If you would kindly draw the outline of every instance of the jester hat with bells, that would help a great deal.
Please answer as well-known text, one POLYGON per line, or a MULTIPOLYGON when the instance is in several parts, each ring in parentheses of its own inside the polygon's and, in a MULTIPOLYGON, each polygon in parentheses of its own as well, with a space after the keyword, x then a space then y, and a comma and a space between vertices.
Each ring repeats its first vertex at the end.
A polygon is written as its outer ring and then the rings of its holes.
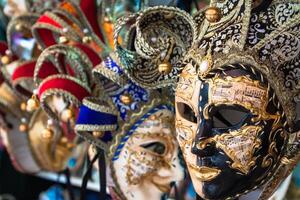
POLYGON ((11 130, 7 130, 2 133, 5 139, 7 148, 13 161, 14 166, 20 171, 26 173, 36 173, 42 170, 47 171, 60 172, 66 169, 67 164, 72 152, 73 147, 67 140, 63 129, 57 124, 50 121, 45 112, 40 109, 36 111, 29 109, 26 101, 33 93, 35 87, 33 77, 36 60, 40 53, 40 51, 31 33, 32 26, 38 18, 38 14, 35 13, 31 14, 26 13, 13 18, 8 25, 7 32, 8 46, 1 42, 1 51, 2 61, 1 76, 3 76, 5 82, 1 82, 2 99, 5 106, 5 118, 8 122, 13 125, 11 130), (57 137, 52 138, 53 134, 57 137))

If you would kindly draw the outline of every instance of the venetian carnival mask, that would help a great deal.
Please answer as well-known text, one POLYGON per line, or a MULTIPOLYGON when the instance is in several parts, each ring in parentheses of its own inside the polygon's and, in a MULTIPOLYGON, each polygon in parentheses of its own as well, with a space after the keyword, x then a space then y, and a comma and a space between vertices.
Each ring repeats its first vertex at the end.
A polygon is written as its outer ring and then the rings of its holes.
POLYGON ((135 82, 143 87, 152 88, 158 88, 174 85, 176 89, 176 125, 177 139, 179 143, 196 191, 200 198, 209 199, 234 199, 240 196, 258 188, 262 189, 261 199, 267 199, 277 187, 280 182, 289 174, 299 159, 299 139, 296 134, 299 129, 299 57, 299 36, 296 32, 299 28, 299 3, 291 2, 245 0, 241 1, 228 0, 226 1, 211 1, 211 7, 197 13, 193 19, 186 13, 166 7, 148 9, 142 13, 120 20, 118 25, 122 27, 130 21, 135 21, 136 30, 135 49, 123 48, 115 38, 117 52, 126 74, 135 82), (158 34, 163 28, 165 34, 158 34))
POLYGON ((264 178, 272 167, 276 165, 281 156, 280 152, 282 152, 287 139, 287 134, 284 130, 281 114, 272 100, 273 93, 264 85, 254 77, 247 76, 243 71, 229 71, 222 74, 217 74, 212 78, 205 80, 200 80, 192 65, 188 65, 183 71, 179 80, 176 92, 176 128, 178 141, 181 148, 195 188, 198 194, 203 197, 209 199, 222 199, 240 192, 256 185, 264 178))
POLYGON ((118 155, 113 158, 112 167, 119 188, 127 199, 161 199, 164 195, 169 193, 171 189, 172 184, 183 179, 183 172, 178 155, 179 155, 179 148, 174 135, 174 116, 173 112, 166 108, 159 109, 134 126, 134 130, 130 130, 131 134, 128 138, 126 134, 118 139, 126 143, 124 145, 119 144, 117 148, 119 152, 118 155))

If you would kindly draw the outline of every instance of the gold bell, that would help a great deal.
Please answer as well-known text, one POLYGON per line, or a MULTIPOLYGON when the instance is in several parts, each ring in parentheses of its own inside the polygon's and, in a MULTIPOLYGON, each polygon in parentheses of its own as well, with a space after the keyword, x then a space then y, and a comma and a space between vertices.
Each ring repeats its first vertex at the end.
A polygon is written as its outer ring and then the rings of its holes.
POLYGON ((205 16, 206 18, 209 22, 214 23, 218 22, 221 18, 221 10, 219 8, 215 7, 209 7, 205 12, 205 16))
POLYGON ((1 57, 1 62, 4 66, 5 65, 9 64, 11 60, 9 56, 7 55, 5 55, 1 57))
POLYGON ((93 134, 94 137, 98 138, 102 138, 104 136, 104 132, 98 131, 94 131, 93 134))
POLYGON ((104 18, 104 22, 108 22, 106 23, 110 22, 110 21, 109 17, 105 16, 104 18))
POLYGON ((26 102, 22 102, 20 105, 20 109, 23 111, 26 111, 27 106, 26 102))
POLYGON ((59 39, 59 43, 61 44, 69 42, 68 41, 68 39, 64 36, 60 36, 59 39))
POLYGON ((19 131, 21 132, 25 132, 29 129, 28 128, 27 124, 21 124, 19 127, 19 131))
POLYGON ((158 119, 156 115, 152 115, 152 117, 151 115, 149 119, 152 120, 157 120, 158 119))
POLYGON ((22 24, 19 23, 18 25, 17 23, 15 27, 16 31, 20 31, 18 32, 22 31, 23 27, 22 24))
POLYGON ((66 144, 68 143, 68 139, 66 137, 62 137, 60 140, 61 143, 66 144))
POLYGON ((44 129, 42 132, 42 136, 41 134, 42 139, 47 140, 47 141, 52 140, 54 136, 54 132, 49 128, 44 129))
POLYGON ((66 109, 62 111, 61 117, 62 121, 66 123, 71 120, 74 116, 74 114, 72 110, 70 109, 66 109))
POLYGON ((82 42, 85 43, 90 43, 92 40, 93 39, 89 36, 85 36, 84 38, 83 36, 82 42))
POLYGON ((172 70, 172 66, 170 62, 164 62, 160 64, 159 64, 158 68, 159 72, 165 75, 169 74, 172 70))
POLYGON ((120 99, 122 103, 126 105, 130 105, 132 102, 132 97, 130 95, 126 94, 125 94, 121 96, 120 99))
POLYGON ((39 108, 39 102, 36 96, 34 95, 27 101, 26 110, 29 112, 31 112, 39 108))

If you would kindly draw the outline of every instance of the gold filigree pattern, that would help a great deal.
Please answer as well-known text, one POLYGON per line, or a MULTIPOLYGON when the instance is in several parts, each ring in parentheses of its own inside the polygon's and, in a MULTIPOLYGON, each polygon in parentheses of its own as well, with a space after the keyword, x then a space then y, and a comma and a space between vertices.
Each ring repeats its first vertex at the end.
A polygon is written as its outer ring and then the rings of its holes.
POLYGON ((258 135, 262 129, 262 127, 256 126, 244 126, 241 130, 237 131, 232 131, 228 133, 217 135, 214 137, 206 139, 197 144, 198 149, 204 149, 207 145, 211 144, 215 144, 217 148, 219 148, 224 151, 233 162, 231 165, 232 168, 240 171, 244 174, 248 174, 253 166, 256 164, 256 159, 257 159, 254 155, 255 151, 261 146, 261 141, 258 137, 258 135))
MULTIPOLYGON (((153 175, 158 169, 163 168, 170 168, 169 164, 171 157, 166 157, 166 155, 170 155, 174 150, 175 146, 172 142, 174 140, 174 136, 160 133, 148 135, 144 134, 138 134, 133 137, 139 137, 144 140, 146 139, 150 141, 159 141, 164 143, 166 149, 163 155, 154 153, 150 151, 140 147, 134 149, 129 146, 127 149, 130 156, 128 158, 127 173, 126 171, 127 182, 131 185, 135 185, 140 184, 150 178, 149 176, 153 175)), ((132 137, 129 142, 133 144, 132 137)))

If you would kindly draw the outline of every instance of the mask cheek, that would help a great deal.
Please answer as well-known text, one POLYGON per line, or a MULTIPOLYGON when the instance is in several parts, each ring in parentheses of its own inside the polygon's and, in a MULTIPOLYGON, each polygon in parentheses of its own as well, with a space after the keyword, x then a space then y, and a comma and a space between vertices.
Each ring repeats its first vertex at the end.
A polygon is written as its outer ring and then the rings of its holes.
POLYGON ((248 174, 256 163, 256 159, 255 152, 260 148, 262 143, 259 138, 259 134, 262 130, 262 127, 256 126, 246 126, 241 129, 236 131, 234 131, 213 137, 215 143, 217 148, 221 149, 232 161, 230 167, 237 170, 243 174, 248 174))
POLYGON ((153 174, 158 168, 159 160, 159 158, 157 158, 144 152, 134 152, 129 156, 128 161, 128 166, 126 174, 127 178, 129 184, 133 185, 137 185, 143 183, 141 182, 145 181, 146 177, 150 177, 149 175, 153 174))

